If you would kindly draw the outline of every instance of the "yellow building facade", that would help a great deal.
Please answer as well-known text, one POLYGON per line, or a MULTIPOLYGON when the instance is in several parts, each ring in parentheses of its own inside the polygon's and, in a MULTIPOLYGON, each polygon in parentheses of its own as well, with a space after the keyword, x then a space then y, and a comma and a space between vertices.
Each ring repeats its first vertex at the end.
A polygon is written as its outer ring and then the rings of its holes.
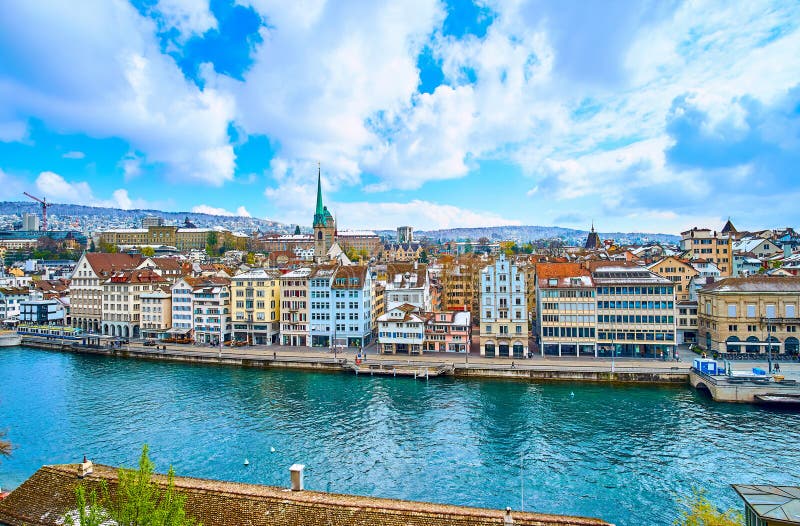
POLYGON ((277 342, 279 331, 280 309, 280 281, 278 273, 260 269, 254 269, 231 278, 231 309, 233 325, 233 339, 237 342, 241 342, 256 345, 268 345, 277 342))

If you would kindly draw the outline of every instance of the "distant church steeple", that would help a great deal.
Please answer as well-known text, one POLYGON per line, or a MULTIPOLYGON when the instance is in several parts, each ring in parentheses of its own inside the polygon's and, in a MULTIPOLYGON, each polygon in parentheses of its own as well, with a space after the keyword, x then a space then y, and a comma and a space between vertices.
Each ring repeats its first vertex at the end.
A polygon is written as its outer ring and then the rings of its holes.
POLYGON ((318 177, 317 196, 316 201, 315 220, 316 224, 316 217, 323 217, 323 202, 322 198, 321 177, 321 165, 322 164, 318 163, 318 177))
POLYGON ((335 221, 329 210, 323 205, 321 179, 321 166, 318 162, 318 176, 317 195, 315 212, 313 220, 313 225, 315 249, 315 261, 319 263, 324 261, 330 248, 334 243, 336 236, 336 230, 335 221))
POLYGON ((591 230, 587 238, 584 249, 591 250, 601 248, 602 242, 597 232, 595 232, 594 226, 592 220, 591 230))

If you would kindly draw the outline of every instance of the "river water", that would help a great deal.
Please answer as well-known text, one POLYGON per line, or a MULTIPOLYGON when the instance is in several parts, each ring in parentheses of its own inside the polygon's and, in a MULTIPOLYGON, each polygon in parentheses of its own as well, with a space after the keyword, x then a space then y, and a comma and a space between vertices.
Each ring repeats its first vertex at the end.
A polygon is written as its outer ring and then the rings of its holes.
POLYGON ((306 464, 306 487, 317 490, 498 508, 513 507, 544 512, 598 517, 618 525, 671 525, 680 510, 677 498, 701 487, 719 506, 742 508, 730 483, 800 484, 800 415, 744 405, 716 404, 686 388, 476 380, 384 378, 292 371, 277 371, 151 362, 57 353, 24 348, 0 349, 0 424, 17 447, 10 459, 0 461, 0 486, 16 487, 43 464, 79 462, 84 454, 97 463, 134 465, 143 443, 148 443, 159 472, 173 465, 179 475, 288 486, 290 464, 306 464))

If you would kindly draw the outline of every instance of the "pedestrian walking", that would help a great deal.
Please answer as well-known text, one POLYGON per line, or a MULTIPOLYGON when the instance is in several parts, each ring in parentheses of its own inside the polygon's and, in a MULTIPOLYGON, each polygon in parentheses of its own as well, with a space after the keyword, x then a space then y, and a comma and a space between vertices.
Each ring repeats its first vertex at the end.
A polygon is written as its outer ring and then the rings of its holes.
POLYGON ((774 372, 780 372, 780 367, 779 363, 775 363, 774 368, 774 372))

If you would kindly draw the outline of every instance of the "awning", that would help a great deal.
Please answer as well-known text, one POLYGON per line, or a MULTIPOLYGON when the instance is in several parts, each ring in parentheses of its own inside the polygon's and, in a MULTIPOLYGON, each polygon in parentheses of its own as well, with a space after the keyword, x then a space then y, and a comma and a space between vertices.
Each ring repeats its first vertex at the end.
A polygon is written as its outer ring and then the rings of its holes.
POLYGON ((166 333, 179 335, 188 334, 191 330, 192 329, 176 328, 172 328, 168 330, 167 329, 166 333))

